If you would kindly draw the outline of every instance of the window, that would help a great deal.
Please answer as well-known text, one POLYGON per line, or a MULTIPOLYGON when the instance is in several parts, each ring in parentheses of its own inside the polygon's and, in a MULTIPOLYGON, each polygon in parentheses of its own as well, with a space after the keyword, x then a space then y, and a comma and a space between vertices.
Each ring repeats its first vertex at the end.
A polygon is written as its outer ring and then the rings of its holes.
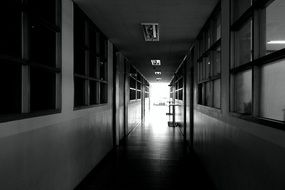
POLYGON ((107 63, 107 40, 106 38, 80 9, 76 5, 74 8, 75 13, 74 20, 74 107, 81 107, 94 105, 99 104, 104 104, 108 102, 108 83, 107 70, 108 72, 107 63))
POLYGON ((173 98, 173 101, 178 100, 182 100, 183 102, 184 97, 183 92, 184 94, 184 70, 185 64, 184 64, 180 66, 180 67, 176 73, 174 78, 173 79, 170 84, 170 98, 173 98))
MULTIPOLYGON (((132 66, 130 68, 129 84, 130 86, 130 100, 138 100, 142 98, 142 91, 143 81, 145 81, 145 80, 140 73, 138 73, 136 69, 132 66)), ((150 91, 145 92, 147 95, 149 92, 150 91)))
POLYGON ((252 114, 252 79, 251 64, 253 57, 253 51, 252 46, 253 42, 252 33, 252 18, 250 17, 244 22, 240 26, 233 30, 234 43, 233 52, 234 60, 232 63, 231 71, 232 85, 232 98, 231 107, 232 111, 243 114, 252 114))
POLYGON ((260 120, 272 121, 285 123, 285 96, 284 79, 285 64, 284 60, 285 54, 285 38, 284 31, 285 31, 283 15, 285 4, 283 0, 269 0, 267 1, 247 1, 241 6, 243 11, 238 7, 232 6, 234 17, 231 27, 232 33, 234 40, 232 46, 234 50, 232 51, 231 78, 231 110, 238 113, 250 115, 260 120), (254 46, 251 44, 259 44, 254 46))
POLYGON ((264 34, 263 35, 263 43, 262 55, 267 55, 269 54, 285 48, 285 34, 284 13, 284 8, 285 4, 284 1, 280 0, 275 0, 264 9, 263 9, 261 13, 263 18, 265 17, 265 30, 263 30, 264 34))
POLYGON ((145 79, 145 98, 149 98, 149 84, 145 79))
POLYGON ((0 57, 1 63, 0 76, 1 80, 0 111, 0 115, 5 115, 40 112, 50 110, 55 111, 60 109, 60 100, 57 95, 60 87, 59 80, 61 72, 60 63, 60 16, 59 12, 60 8, 60 0, 45 0, 40 2, 33 0, 20 1, 16 0, 11 0, 3 2, 1 6, 1 20, 2 26, 0 38, 0 57))
POLYGON ((220 101, 221 65, 221 24, 220 3, 212 14, 209 21, 205 25, 200 34, 198 38, 199 51, 198 54, 198 104, 203 105, 210 107, 220 108, 221 101, 220 101))

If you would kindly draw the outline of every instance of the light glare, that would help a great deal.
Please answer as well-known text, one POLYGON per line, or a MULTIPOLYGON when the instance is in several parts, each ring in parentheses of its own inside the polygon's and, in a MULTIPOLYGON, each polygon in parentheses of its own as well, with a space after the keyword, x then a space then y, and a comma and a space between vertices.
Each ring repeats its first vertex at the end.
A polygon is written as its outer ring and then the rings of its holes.
POLYGON ((285 44, 285 41, 284 40, 280 40, 278 41, 272 41, 266 42, 269 44, 285 44))

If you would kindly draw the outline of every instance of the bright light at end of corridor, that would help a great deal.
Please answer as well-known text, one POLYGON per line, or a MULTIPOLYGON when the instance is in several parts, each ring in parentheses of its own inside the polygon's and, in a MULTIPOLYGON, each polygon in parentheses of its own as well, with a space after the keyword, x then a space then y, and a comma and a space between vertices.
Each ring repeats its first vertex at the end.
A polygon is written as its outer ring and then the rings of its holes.
POLYGON ((169 99, 170 87, 169 89, 168 83, 151 83, 150 86, 150 93, 151 105, 156 105, 160 104, 161 105, 165 105, 169 99))
POLYGON ((150 97, 155 99, 164 98, 169 98, 170 89, 169 88, 168 83, 151 83, 150 86, 150 97))

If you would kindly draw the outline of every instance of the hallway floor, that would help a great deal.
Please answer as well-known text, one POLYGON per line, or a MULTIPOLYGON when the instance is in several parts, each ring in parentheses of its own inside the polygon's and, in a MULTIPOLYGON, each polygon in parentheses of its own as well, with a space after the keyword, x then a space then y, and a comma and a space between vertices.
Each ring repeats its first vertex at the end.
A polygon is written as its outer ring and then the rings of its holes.
POLYGON ((194 154, 189 151, 184 145, 183 139, 179 129, 167 126, 168 116, 164 115, 167 111, 167 107, 158 106, 152 108, 151 117, 147 118, 145 126, 134 129, 127 139, 124 145, 122 145, 116 150, 110 153, 81 183, 75 190, 105 190, 109 189, 140 190, 161 190, 196 189, 214 189, 211 184, 207 176, 198 162, 194 154))

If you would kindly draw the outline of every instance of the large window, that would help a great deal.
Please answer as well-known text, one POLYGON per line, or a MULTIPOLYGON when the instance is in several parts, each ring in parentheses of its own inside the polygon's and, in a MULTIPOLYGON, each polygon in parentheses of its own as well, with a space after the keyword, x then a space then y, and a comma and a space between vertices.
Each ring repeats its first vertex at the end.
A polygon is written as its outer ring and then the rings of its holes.
POLYGON ((221 22, 220 7, 220 3, 213 13, 209 20, 205 25, 200 34, 198 38, 198 44, 199 48, 198 55, 198 104, 207 106, 211 107, 220 108, 221 104, 220 98, 221 90, 220 86, 221 80, 221 22))
POLYGON ((180 77, 179 78, 179 79, 175 81, 175 99, 179 100, 183 100, 183 92, 184 88, 183 81, 184 81, 182 76, 180 77))
POLYGON ((61 66, 60 57, 60 0, 45 0, 41 1, 29 0, 17 1, 19 0, 10 0, 2 2, 1 7, 1 23, 2 25, 0 39, 0 68, 0 84, 1 88, 0 103, 0 115, 9 115, 39 112, 50 110, 60 110, 60 98, 59 94, 61 66))
POLYGON ((74 107, 81 107, 107 103, 108 90, 107 63, 107 40, 105 36, 101 33, 95 25, 76 5, 73 11, 75 11, 74 22, 74 107))
POLYGON ((150 97, 149 94, 150 93, 149 88, 149 83, 145 80, 144 79, 145 83, 144 81, 145 89, 145 98, 149 98, 150 97))
POLYGON ((284 12, 285 0, 251 1, 241 1, 233 0, 233 5, 240 4, 239 6, 232 6, 232 13, 233 11, 231 29, 233 42, 232 46, 231 81, 231 110, 238 113, 250 115, 263 120, 285 122, 285 87, 284 83, 285 79, 284 75, 285 69, 285 31, 284 12))
POLYGON ((136 69, 132 66, 130 66, 129 84, 130 86, 130 100, 140 100, 141 98, 142 89, 142 85, 144 78, 140 75, 142 74, 138 73, 136 69))

